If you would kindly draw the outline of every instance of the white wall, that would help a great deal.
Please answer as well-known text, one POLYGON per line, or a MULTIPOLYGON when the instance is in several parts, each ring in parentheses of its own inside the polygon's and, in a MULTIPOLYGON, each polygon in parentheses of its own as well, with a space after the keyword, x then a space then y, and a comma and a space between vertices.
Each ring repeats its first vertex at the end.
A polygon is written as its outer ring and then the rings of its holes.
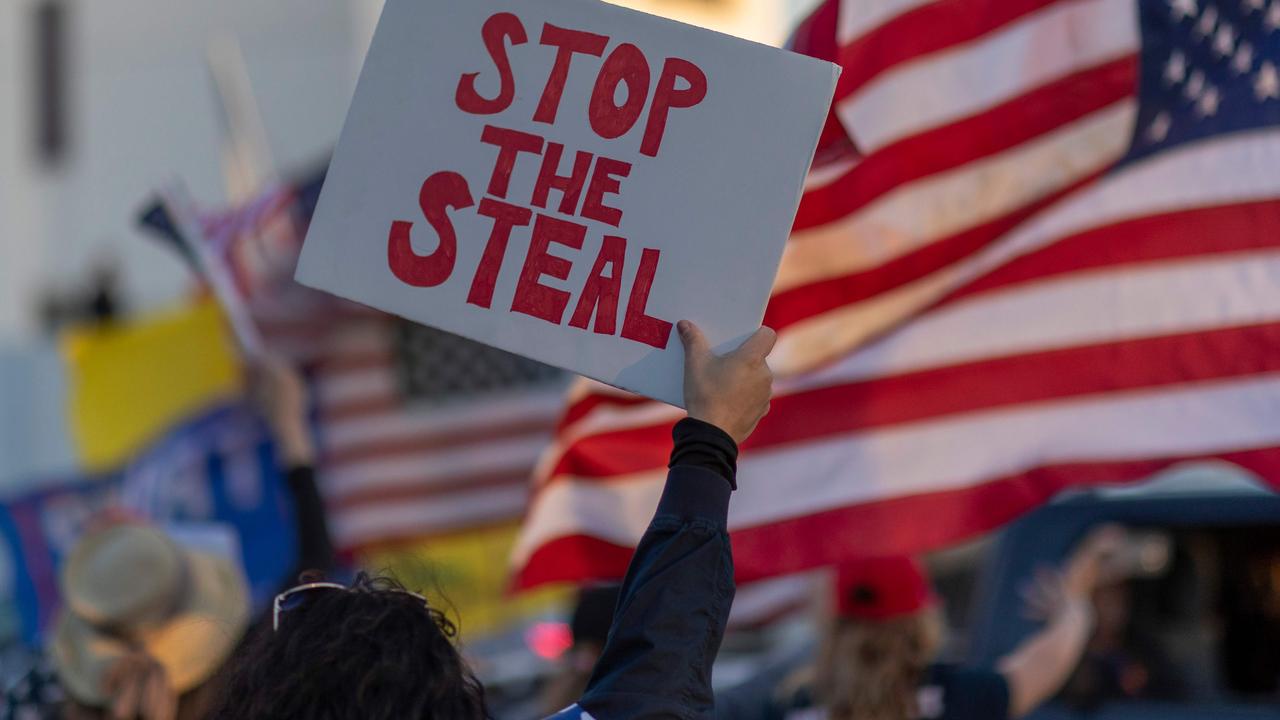
POLYGON ((182 294, 189 285, 185 270, 169 251, 154 244, 134 228, 134 213, 152 189, 172 179, 182 178, 197 198, 218 204, 224 197, 217 116, 204 56, 211 35, 233 32, 242 44, 277 165, 286 170, 324 158, 335 140, 348 104, 356 70, 351 0, 141 0, 81 1, 71 3, 71 151, 65 170, 50 175, 30 163, 30 95, 28 0, 3 0, 0 9, 0 341, 30 338, 35 292, 49 284, 68 285, 78 281, 101 256, 115 256, 124 270, 128 298, 134 306, 158 306, 182 294))
POLYGON ((22 141, 27 135, 23 77, 28 71, 27 62, 30 52, 25 33, 28 9, 26 0, 7 0, 0 3, 0 338, 6 332, 15 333, 27 330, 30 311, 26 301, 34 289, 33 277, 38 271, 42 255, 42 244, 32 222, 31 193, 33 189, 27 177, 29 159, 22 141))

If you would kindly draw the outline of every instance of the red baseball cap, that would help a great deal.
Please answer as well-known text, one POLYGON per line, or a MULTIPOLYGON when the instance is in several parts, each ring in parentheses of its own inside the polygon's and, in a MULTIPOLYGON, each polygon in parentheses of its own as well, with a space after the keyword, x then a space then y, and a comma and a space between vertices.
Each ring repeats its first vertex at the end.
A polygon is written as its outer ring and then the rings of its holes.
POLYGON ((877 621, 885 621, 912 614, 936 604, 937 600, 924 567, 917 559, 907 556, 893 556, 855 559, 838 566, 836 570, 836 596, 835 610, 837 615, 844 618, 877 621))

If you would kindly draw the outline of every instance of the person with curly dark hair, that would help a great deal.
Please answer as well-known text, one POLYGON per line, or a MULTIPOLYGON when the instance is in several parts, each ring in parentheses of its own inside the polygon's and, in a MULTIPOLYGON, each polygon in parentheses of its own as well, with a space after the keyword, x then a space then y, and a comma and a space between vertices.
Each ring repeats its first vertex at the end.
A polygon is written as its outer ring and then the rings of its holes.
MULTIPOLYGON (((769 409, 772 376, 766 361, 777 336, 763 327, 730 354, 716 355, 696 325, 684 320, 677 326, 685 349, 684 397, 688 416, 675 425, 668 478, 656 512, 636 550, 621 587, 610 633, 585 691, 578 703, 554 715, 554 720, 624 720, 661 717, 712 718, 715 710, 710 671, 723 636, 734 593, 732 556, 726 528, 728 501, 735 484, 737 449, 769 409)), ((389 580, 360 577, 352 586, 309 581, 276 596, 273 621, 234 659, 220 705, 211 717, 229 720, 484 720, 489 717, 481 685, 456 648, 456 628, 423 597, 389 580)))
POLYGON ((424 597, 406 590, 393 579, 360 574, 350 586, 326 582, 308 582, 282 593, 275 602, 273 622, 247 644, 234 664, 223 698, 223 707, 212 717, 237 718, 456 718, 466 720, 488 718, 483 688, 455 648, 456 628, 440 609, 430 606, 424 597))

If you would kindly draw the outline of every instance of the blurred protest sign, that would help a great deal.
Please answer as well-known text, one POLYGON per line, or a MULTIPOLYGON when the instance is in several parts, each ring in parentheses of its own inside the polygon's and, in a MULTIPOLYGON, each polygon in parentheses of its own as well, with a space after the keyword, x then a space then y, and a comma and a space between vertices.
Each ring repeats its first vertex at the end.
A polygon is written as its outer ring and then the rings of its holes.
POLYGON ((680 404, 682 350, 670 337, 673 322, 686 316, 700 323, 714 343, 731 343, 757 328, 836 81, 835 65, 593 1, 469 2, 391 0, 384 10, 296 274, 302 283, 669 402, 680 404))
POLYGON ((6 574, 0 585, 16 603, 24 641, 38 643, 58 604, 58 569, 62 559, 95 515, 112 508, 162 525, 217 522, 232 532, 258 608, 280 588, 295 561, 296 541, 291 509, 265 428, 253 413, 238 407, 226 406, 209 411, 175 429, 120 470, 108 474, 84 476, 44 490, 0 502, 0 567, 6 574))
POLYGON ((226 331, 221 310, 210 298, 125 325, 102 325, 69 332, 63 340, 71 384, 69 421, 82 467, 92 473, 117 468, 175 425, 238 393, 240 378, 234 342, 226 331))

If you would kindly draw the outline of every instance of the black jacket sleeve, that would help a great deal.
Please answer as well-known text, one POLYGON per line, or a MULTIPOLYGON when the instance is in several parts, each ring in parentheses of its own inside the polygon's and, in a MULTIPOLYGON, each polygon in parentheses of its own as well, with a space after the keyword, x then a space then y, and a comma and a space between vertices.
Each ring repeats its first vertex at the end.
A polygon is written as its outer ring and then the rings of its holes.
POLYGON ((295 584, 302 572, 313 570, 324 572, 332 570, 335 564, 335 554, 328 525, 325 505, 316 483, 314 469, 306 464, 289 468, 286 473, 287 484, 294 504, 298 547, 297 563, 293 576, 285 580, 289 587, 295 584))
POLYGON ((642 718, 713 718, 712 666, 722 640, 734 594, 733 564, 726 522, 737 452, 733 439, 714 426, 687 418, 675 426, 671 466, 662 498, 628 568, 606 646, 579 705, 599 720, 638 720, 642 718))

